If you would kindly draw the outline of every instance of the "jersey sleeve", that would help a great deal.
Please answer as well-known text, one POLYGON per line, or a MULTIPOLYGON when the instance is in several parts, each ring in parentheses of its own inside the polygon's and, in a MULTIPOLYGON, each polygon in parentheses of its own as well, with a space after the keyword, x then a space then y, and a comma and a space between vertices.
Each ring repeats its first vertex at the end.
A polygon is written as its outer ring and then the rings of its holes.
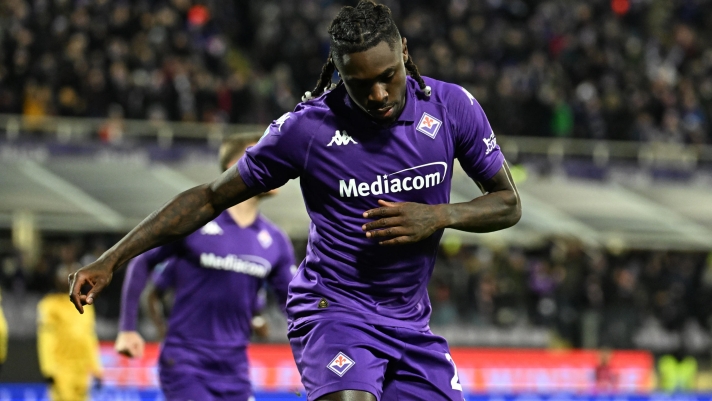
POLYGON ((149 279, 151 271, 155 266, 169 257, 174 250, 177 244, 170 244, 150 250, 143 254, 138 256, 131 260, 128 266, 126 275, 123 283, 120 312, 119 331, 136 331, 140 297, 149 279))
POLYGON ((473 180, 482 182, 491 178, 501 169, 505 158, 496 142, 496 137, 484 112, 477 100, 464 88, 454 85, 451 93, 448 97, 448 111, 451 116, 455 134, 455 155, 464 170, 473 180))
POLYGON ((304 169, 310 136, 304 126, 309 123, 303 110, 285 114, 270 125, 256 145, 248 149, 238 162, 237 167, 243 180, 248 187, 266 191, 280 187, 290 180, 299 177, 304 169))
POLYGON ((268 277, 268 281, 276 296, 281 310, 286 314, 286 306, 288 295, 288 286, 296 272, 296 268, 294 252, 291 242, 285 233, 279 233, 280 240, 279 249, 280 254, 279 261, 268 277))
POLYGON ((152 280, 154 287, 160 291, 164 291, 170 288, 175 287, 175 281, 176 275, 177 263, 173 262, 169 259, 161 263, 155 268, 152 276, 152 280))

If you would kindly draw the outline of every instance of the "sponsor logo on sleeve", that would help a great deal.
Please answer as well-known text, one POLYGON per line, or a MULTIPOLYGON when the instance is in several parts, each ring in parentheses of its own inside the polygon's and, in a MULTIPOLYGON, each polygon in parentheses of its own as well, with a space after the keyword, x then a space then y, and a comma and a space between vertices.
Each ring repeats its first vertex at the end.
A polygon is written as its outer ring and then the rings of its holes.
POLYGON ((483 138, 483 142, 484 142, 486 146, 486 150, 485 155, 489 155, 496 147, 497 146, 495 134, 492 130, 489 138, 483 138))
POLYGON ((336 374, 341 377, 354 365, 355 365, 355 361, 354 361, 343 353, 344 352, 339 352, 333 360, 327 366, 330 370, 336 374))

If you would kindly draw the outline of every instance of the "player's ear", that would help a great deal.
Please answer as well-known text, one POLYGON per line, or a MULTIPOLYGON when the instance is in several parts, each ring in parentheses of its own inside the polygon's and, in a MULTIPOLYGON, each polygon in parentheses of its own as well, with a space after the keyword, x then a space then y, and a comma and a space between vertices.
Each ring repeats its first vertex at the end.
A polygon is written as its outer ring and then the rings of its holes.
POLYGON ((408 58, 407 39, 404 37, 402 37, 402 45, 403 59, 404 63, 406 62, 408 58))

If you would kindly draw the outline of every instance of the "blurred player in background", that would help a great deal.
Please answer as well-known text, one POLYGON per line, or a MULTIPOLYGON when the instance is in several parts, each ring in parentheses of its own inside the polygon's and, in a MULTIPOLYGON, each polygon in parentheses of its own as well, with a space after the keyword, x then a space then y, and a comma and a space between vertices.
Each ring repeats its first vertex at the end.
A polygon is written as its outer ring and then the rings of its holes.
MULTIPOLYGON (((5 362, 7 357, 8 341, 8 336, 9 336, 7 323, 1 304, 0 305, 0 373, 5 362)), ((2 299, 1 294, 0 296, 0 302, 2 299)))
POLYGON ((258 144, 248 150, 238 164, 213 182, 184 192, 146 219, 95 262, 74 274, 70 297, 80 312, 83 304, 91 304, 119 266, 136 255, 198 229, 225 209, 299 177, 305 203, 312 222, 306 256, 290 286, 288 310, 290 343, 309 401, 436 400, 462 401, 462 388, 446 340, 430 332, 429 321, 432 308, 426 292, 444 228, 475 232, 497 231, 515 225, 521 217, 521 201, 489 122, 476 99, 461 86, 421 77, 387 7, 363 0, 355 7, 343 7, 329 27, 331 51, 316 87, 295 110, 274 121, 258 144), (485 194, 468 202, 449 204, 455 159, 485 194), (333 72, 338 72, 342 81, 330 91, 333 72), (80 289, 86 283, 93 287, 85 296, 80 289))
MULTIPOLYGON (((260 305, 259 293, 266 280, 274 290, 283 311, 286 306, 288 286, 296 269, 293 250, 289 238, 275 225, 260 214, 258 208, 260 198, 256 197, 226 210, 201 228, 185 238, 152 250, 133 259, 129 265, 123 288, 119 334, 115 346, 117 351, 128 356, 141 357, 145 343, 136 329, 139 298, 154 267, 154 286, 160 293, 171 288, 174 293, 174 300, 159 359, 159 374, 161 386, 167 401, 227 400, 246 401, 252 397, 246 349, 252 329, 253 313, 260 305)), ((248 146, 254 144, 257 138, 231 137, 222 144, 219 157, 222 172, 234 165, 248 146)), ((155 305, 155 292, 151 305, 155 305)), ((159 318, 159 333, 162 326, 159 318)))
POLYGON ((57 269, 55 280, 56 292, 47 295, 38 303, 38 353, 41 373, 50 384, 50 398, 54 401, 80 401, 89 399, 89 389, 92 376, 99 386, 102 378, 102 370, 99 355, 99 345, 95 330, 95 316, 93 308, 87 309, 85 314, 77 316, 76 312, 66 306, 66 299, 64 293, 69 287, 65 276, 71 273, 70 269, 65 267, 57 269))

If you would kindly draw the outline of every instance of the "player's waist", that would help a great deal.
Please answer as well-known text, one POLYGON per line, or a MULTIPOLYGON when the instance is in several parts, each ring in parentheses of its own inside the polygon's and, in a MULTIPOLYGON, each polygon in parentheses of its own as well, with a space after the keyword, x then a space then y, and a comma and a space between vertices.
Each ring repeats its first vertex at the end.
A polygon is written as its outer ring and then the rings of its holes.
POLYGON ((362 311, 352 311, 332 309, 333 310, 316 313, 306 311, 302 312, 297 311, 294 315, 288 310, 288 332, 290 333, 296 330, 301 325, 308 322, 324 319, 351 321, 361 323, 377 326, 404 328, 417 331, 424 331, 429 330, 429 315, 420 317, 416 319, 399 319, 362 311))
POLYGON ((322 296, 311 293, 292 293, 287 305, 287 313, 290 324, 297 324, 303 321, 326 318, 333 319, 346 319, 376 325, 408 328, 416 330, 423 330, 428 328, 431 309, 427 298, 401 305, 397 307, 391 307, 380 305, 376 305, 366 300, 349 299, 345 302, 343 298, 337 298, 327 295, 322 296))
POLYGON ((243 333, 230 335, 219 336, 203 336, 195 335, 190 332, 169 329, 163 344, 166 346, 173 346, 182 347, 188 350, 193 350, 197 352, 219 352, 223 351, 232 352, 240 352, 241 349, 245 349, 249 342, 249 337, 243 333))

